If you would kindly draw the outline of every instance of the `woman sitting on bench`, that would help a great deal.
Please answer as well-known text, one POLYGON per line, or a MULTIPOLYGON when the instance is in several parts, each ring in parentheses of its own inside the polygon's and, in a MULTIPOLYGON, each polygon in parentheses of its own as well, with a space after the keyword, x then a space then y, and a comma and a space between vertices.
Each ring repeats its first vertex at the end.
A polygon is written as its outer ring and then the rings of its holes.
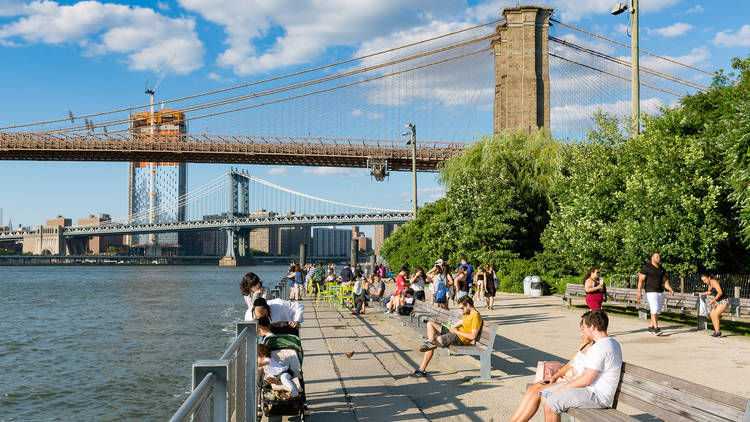
POLYGON ((543 390, 558 382, 567 382, 584 372, 584 363, 586 353, 593 343, 586 338, 583 333, 583 316, 580 323, 580 336, 583 340, 577 348, 577 352, 567 364, 558 366, 558 370, 552 374, 547 373, 548 367, 543 367, 541 374, 537 372, 537 379, 542 378, 542 380, 533 384, 528 387, 515 412, 510 419, 510 422, 525 422, 530 420, 539 408, 541 398, 539 393, 543 390))

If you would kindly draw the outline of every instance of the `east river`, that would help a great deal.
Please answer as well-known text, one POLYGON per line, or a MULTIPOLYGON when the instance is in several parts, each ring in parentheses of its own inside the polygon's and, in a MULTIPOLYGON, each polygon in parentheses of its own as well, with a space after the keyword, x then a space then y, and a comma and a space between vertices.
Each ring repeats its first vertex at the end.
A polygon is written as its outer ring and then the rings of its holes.
POLYGON ((201 359, 218 359, 234 337, 234 322, 243 318, 247 307, 238 289, 243 273, 254 271, 266 284, 278 280, 287 267, 279 266, 224 268, 205 266, 41 266, 0 267, 0 421, 122 421, 167 420, 189 394, 192 362, 201 359))

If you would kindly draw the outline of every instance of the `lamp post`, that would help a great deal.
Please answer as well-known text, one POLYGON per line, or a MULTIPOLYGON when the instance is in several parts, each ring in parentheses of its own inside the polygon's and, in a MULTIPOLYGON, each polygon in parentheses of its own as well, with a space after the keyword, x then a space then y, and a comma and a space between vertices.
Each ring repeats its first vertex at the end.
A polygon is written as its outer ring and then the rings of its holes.
POLYGON ((417 204, 417 186, 416 163, 416 127, 413 123, 409 123, 405 125, 407 129, 402 135, 405 136, 411 135, 411 139, 407 141, 407 145, 411 145, 412 149, 412 163, 413 193, 413 197, 414 217, 416 220, 418 207, 417 204))
POLYGON ((631 15, 632 28, 631 57, 631 91, 632 101, 631 105, 632 121, 632 131, 633 137, 637 136, 640 131, 639 116, 640 118, 640 108, 639 99, 640 95, 639 70, 639 11, 638 0, 630 0, 630 7, 623 4, 616 5, 610 14, 617 15, 627 10, 631 15))

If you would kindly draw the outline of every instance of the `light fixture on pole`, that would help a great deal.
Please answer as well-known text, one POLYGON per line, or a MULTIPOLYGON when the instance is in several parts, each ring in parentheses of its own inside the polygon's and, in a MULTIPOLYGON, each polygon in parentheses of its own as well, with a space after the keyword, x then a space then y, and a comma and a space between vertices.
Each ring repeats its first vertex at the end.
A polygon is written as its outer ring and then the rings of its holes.
POLYGON ((631 15, 630 19, 632 24, 632 30, 631 35, 632 39, 631 46, 631 85, 632 107, 631 111, 632 117, 632 133, 634 137, 638 135, 640 131, 640 125, 639 121, 640 113, 640 104, 639 59, 639 25, 638 21, 639 15, 639 11, 638 0, 630 0, 630 7, 624 4, 616 4, 610 13, 613 15, 618 15, 628 10, 631 15))
POLYGON ((412 165, 413 187, 413 195, 414 217, 416 220, 418 207, 417 204, 417 186, 416 163, 416 127, 413 123, 409 123, 404 126, 408 129, 403 132, 402 136, 406 136, 411 135, 411 139, 407 141, 407 145, 411 145, 412 149, 412 165))

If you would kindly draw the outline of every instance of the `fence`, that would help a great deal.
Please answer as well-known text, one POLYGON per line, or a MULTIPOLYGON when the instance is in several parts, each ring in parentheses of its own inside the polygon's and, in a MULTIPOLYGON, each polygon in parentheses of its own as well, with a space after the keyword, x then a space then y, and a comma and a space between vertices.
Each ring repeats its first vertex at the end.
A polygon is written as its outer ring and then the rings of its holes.
MULTIPOLYGON (((750 275, 744 274, 717 274, 716 277, 720 282, 728 297, 750 298, 750 275)), ((706 291, 708 286, 700 279, 700 274, 694 273, 689 274, 667 274, 670 285, 676 292, 689 293, 706 291)), ((609 277, 608 285, 614 287, 637 288, 638 282, 638 275, 620 274, 614 274, 609 277)))
MULTIPOLYGON (((257 321, 245 321, 236 323, 236 338, 218 360, 199 360, 192 365, 192 392, 172 417, 169 422, 216 422, 220 421, 247 422, 255 421, 257 402, 257 321)), ((288 298, 288 283, 286 277, 268 289, 272 298, 288 298)))

